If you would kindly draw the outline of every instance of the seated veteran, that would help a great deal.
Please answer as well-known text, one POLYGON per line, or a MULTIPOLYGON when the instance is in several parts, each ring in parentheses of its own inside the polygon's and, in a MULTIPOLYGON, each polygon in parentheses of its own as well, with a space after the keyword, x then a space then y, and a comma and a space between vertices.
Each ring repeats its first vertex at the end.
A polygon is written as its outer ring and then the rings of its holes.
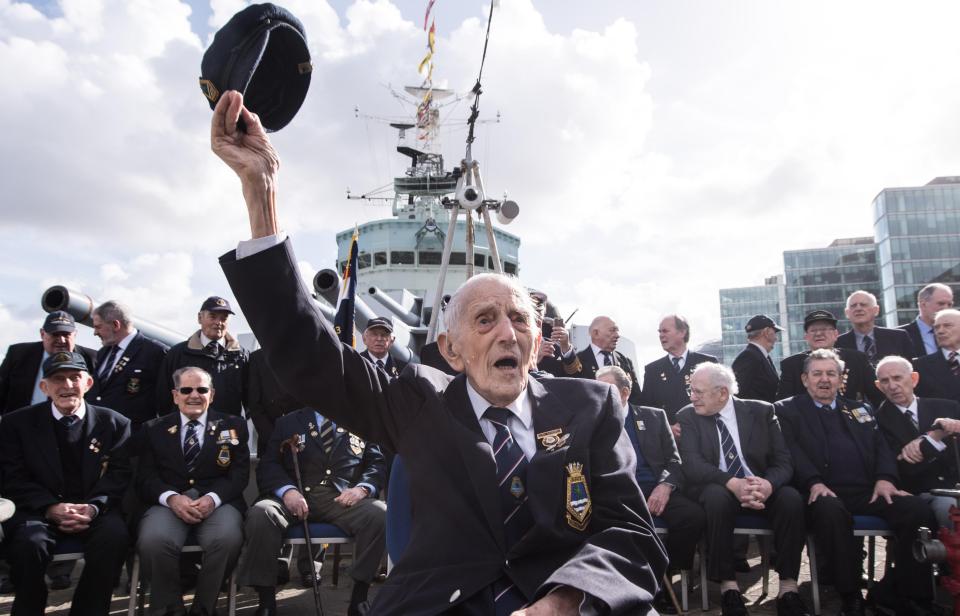
POLYGON ((130 421, 115 411, 83 402, 84 395, 94 384, 83 357, 80 353, 64 351, 52 354, 43 364, 40 388, 50 400, 6 414, 0 424, 0 470, 3 476, 4 496, 14 503, 17 511, 3 525, 3 534, 7 538, 5 554, 11 566, 10 575, 15 591, 11 614, 19 616, 39 616, 44 613, 48 592, 44 575, 58 541, 71 537, 82 542, 85 566, 73 596, 70 614, 76 616, 105 616, 109 614, 112 590, 129 547, 129 536, 118 506, 130 478, 129 462, 126 453, 130 430, 130 421))
POLYGON ((180 584, 180 555, 184 544, 195 542, 203 549, 202 567, 197 578, 195 597, 189 614, 208 615, 213 614, 223 580, 233 569, 241 549, 243 512, 246 508, 242 493, 248 482, 250 468, 247 425, 242 418, 208 409, 215 395, 210 374, 198 367, 183 367, 173 373, 173 402, 180 411, 146 422, 141 431, 142 446, 135 485, 143 502, 151 505, 140 522, 137 547, 146 580, 150 581, 150 615, 177 615, 185 613, 180 584))
POLYGON ((256 588, 259 594, 258 616, 271 616, 276 613, 275 587, 284 532, 292 524, 300 524, 302 520, 335 524, 355 539, 354 563, 349 573, 354 583, 347 615, 354 616, 365 613, 369 585, 378 572, 385 553, 386 505, 375 497, 382 491, 386 472, 384 456, 378 446, 364 441, 311 408, 304 408, 277 419, 273 433, 257 469, 257 481, 262 497, 249 511, 245 525, 246 538, 238 570, 238 584, 256 588), (298 455, 303 491, 298 491, 292 455, 298 455), (283 444, 293 437, 303 444, 303 449, 296 454, 283 444))
MULTIPOLYGON (((701 506, 680 492, 683 480, 680 455, 664 410, 628 403, 631 387, 630 376, 619 366, 604 366, 598 369, 596 380, 614 385, 626 413, 625 429, 637 456, 636 477, 652 515, 662 518, 668 529, 665 542, 671 567, 676 570, 692 570, 694 553, 707 521, 701 506)), ((673 607, 660 592, 654 605, 658 611, 670 613, 673 607)))
POLYGON ((768 518, 773 529, 776 554, 774 566, 780 577, 777 605, 777 616, 801 616, 809 613, 797 591, 797 579, 806 535, 803 512, 803 501, 797 490, 789 484, 794 469, 773 405, 767 402, 735 398, 738 388, 733 371, 722 364, 704 363, 697 366, 691 374, 690 387, 691 404, 679 411, 677 416, 683 436, 680 440, 683 473, 689 495, 698 499, 706 512, 707 526, 706 536, 708 576, 721 582, 723 616, 744 616, 747 611, 735 577, 734 558, 734 530, 737 516, 743 514, 758 515, 768 518))
POLYGON ((863 616, 864 608, 860 588, 862 559, 860 547, 853 534, 853 515, 871 515, 883 517, 891 527, 897 539, 893 546, 896 567, 871 592, 874 604, 898 615, 933 614, 930 566, 916 563, 911 552, 919 526, 933 527, 934 518, 926 502, 897 488, 898 477, 896 461, 879 429, 869 405, 838 396, 845 364, 833 350, 820 349, 811 352, 805 361, 802 377, 806 392, 777 403, 777 409, 794 462, 794 481, 806 496, 808 523, 817 542, 818 560, 833 566, 834 585, 841 598, 841 616, 863 616))
POLYGON ((877 385, 886 398, 877 411, 876 418, 880 429, 897 459, 902 488, 923 499, 932 507, 941 528, 952 528, 948 509, 957 502, 954 498, 932 495, 929 490, 940 488, 953 488, 958 481, 954 452, 956 445, 955 439, 947 438, 960 433, 960 404, 952 400, 918 397, 913 393, 920 377, 907 359, 897 356, 888 356, 880 361, 877 367, 877 385))

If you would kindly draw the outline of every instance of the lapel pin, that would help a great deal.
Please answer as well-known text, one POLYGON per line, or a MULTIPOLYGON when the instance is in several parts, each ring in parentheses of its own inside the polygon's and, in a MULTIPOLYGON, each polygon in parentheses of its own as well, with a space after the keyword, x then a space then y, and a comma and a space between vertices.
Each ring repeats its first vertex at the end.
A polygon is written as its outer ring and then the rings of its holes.
POLYGON ((569 434, 563 434, 561 428, 557 428, 536 434, 536 437, 542 447, 547 451, 552 451, 557 448, 563 446, 569 438, 569 434))

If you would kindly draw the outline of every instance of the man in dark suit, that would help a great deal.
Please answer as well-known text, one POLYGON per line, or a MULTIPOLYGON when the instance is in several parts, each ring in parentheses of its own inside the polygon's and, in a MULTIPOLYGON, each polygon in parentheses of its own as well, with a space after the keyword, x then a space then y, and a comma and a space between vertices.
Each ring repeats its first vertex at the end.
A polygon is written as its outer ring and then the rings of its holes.
MULTIPOLYGON (((668 531, 665 543, 671 566, 675 571, 692 569, 695 550, 706 524, 705 514, 701 506, 683 494, 683 477, 679 452, 663 410, 629 404, 628 397, 631 390, 629 375, 617 366, 603 366, 598 371, 596 380, 614 385, 620 395, 621 403, 627 411, 625 429, 637 455, 636 479, 644 495, 652 515, 661 517, 666 524, 668 531)), ((672 604, 661 592, 654 607, 663 613, 674 613, 672 604)))
POLYGON ((953 292, 950 286, 940 283, 931 283, 922 288, 918 293, 917 297, 918 317, 913 321, 899 328, 907 332, 913 342, 913 350, 909 357, 917 358, 934 353, 937 349, 937 344, 933 328, 936 314, 941 310, 953 307, 953 292))
POLYGON ((808 525, 812 528, 820 553, 817 559, 833 565, 834 585, 841 596, 841 616, 863 616, 864 608, 860 588, 861 557, 858 543, 853 536, 853 515, 871 515, 883 517, 891 527, 897 539, 894 547, 896 567, 871 593, 877 605, 899 615, 933 615, 930 566, 918 564, 912 557, 912 546, 922 525, 931 529, 936 520, 924 501, 897 488, 897 470, 895 458, 882 435, 869 405, 838 396, 845 366, 837 353, 829 349, 817 349, 807 358, 802 377, 806 392, 777 403, 777 410, 794 463, 794 482, 807 496, 808 525))
MULTIPOLYGON (((837 320, 828 310, 814 310, 806 315, 804 321, 804 337, 811 349, 788 357, 781 361, 781 378, 777 393, 777 401, 800 394, 805 391, 802 380, 803 367, 806 359, 812 351, 820 349, 834 349, 838 337, 837 320)), ((840 394, 850 399, 860 401, 866 400, 876 407, 884 398, 875 385, 875 373, 865 354, 855 349, 836 349, 838 357, 843 360, 845 367, 841 382, 840 394)))
POLYGON ((454 378, 431 368, 413 365, 392 381, 350 347, 341 344, 331 324, 317 311, 300 278, 290 244, 278 233, 275 189, 278 158, 256 116, 242 107, 242 95, 230 90, 222 95, 213 117, 212 148, 240 176, 254 237, 220 260, 228 280, 283 387, 352 433, 398 452, 410 471, 410 494, 414 515, 409 546, 376 596, 372 610, 379 615, 455 612, 468 615, 505 614, 523 607, 561 615, 597 612, 615 615, 648 613, 667 561, 634 476, 635 456, 623 428, 623 411, 610 386, 583 379, 534 379, 527 374, 540 342, 529 292, 510 277, 490 273, 473 277, 455 293, 446 309, 447 330, 437 340, 443 357, 462 374, 454 378), (236 122, 242 115, 247 132, 238 132, 236 122))
POLYGON ((799 616, 809 614, 797 591, 801 555, 806 537, 803 515, 803 501, 796 489, 789 485, 793 470, 789 454, 772 403, 736 398, 737 384, 732 370, 720 364, 705 363, 697 367, 691 376, 691 404, 677 413, 683 436, 679 443, 688 493, 703 505, 707 518, 706 539, 709 577, 721 583, 723 616, 745 616, 747 611, 735 577, 733 532, 737 514, 746 513, 768 517, 774 530, 776 553, 775 569, 779 572, 780 586, 777 603, 778 616, 799 616))
POLYGON ((97 366, 93 388, 86 395, 90 402, 116 410, 131 420, 131 428, 135 433, 142 424, 157 416, 156 398, 155 393, 158 376, 167 347, 143 335, 133 326, 131 312, 126 306, 115 301, 107 301, 96 308, 92 315, 94 333, 100 338, 103 344, 97 355, 97 366))
POLYGON ((277 564, 285 529, 305 517, 311 522, 325 522, 335 524, 354 537, 356 542, 355 555, 350 575, 355 580, 347 615, 356 616, 363 613, 369 585, 378 572, 385 550, 385 503, 375 498, 382 492, 386 477, 386 463, 378 446, 348 432, 313 409, 305 408, 279 419, 263 458, 257 468, 257 481, 262 499, 251 508, 245 527, 246 541, 238 571, 238 584, 256 587, 260 596, 258 615, 266 616, 276 614, 275 587, 277 564), (303 450, 295 454, 289 448, 281 452, 282 444, 292 437, 303 437, 303 450), (298 455, 304 494, 298 490, 292 455, 298 455))
POLYGON ((732 365, 739 389, 738 398, 746 400, 759 400, 773 403, 776 399, 776 393, 779 382, 779 376, 770 355, 778 340, 778 333, 783 329, 766 315, 755 315, 745 325, 748 342, 747 346, 735 359, 732 365))
POLYGON ((40 391, 39 384, 41 379, 43 362, 52 355, 59 352, 79 352, 87 363, 87 370, 92 373, 95 366, 96 351, 76 345, 76 326, 74 318, 68 313, 63 311, 54 311, 47 315, 40 330, 40 341, 36 342, 14 344, 9 347, 0 368, 0 413, 6 413, 33 404, 44 402, 48 398, 40 391))
POLYGON ((953 488, 958 480, 954 455, 955 439, 946 438, 960 432, 960 405, 956 401, 932 398, 918 398, 913 394, 920 377, 908 360, 895 355, 882 359, 877 368, 877 385, 886 397, 876 413, 877 422, 892 451, 896 454, 902 487, 930 504, 941 528, 952 528, 949 513, 950 506, 957 504, 955 499, 931 494, 930 489, 953 488))
POLYGON ((690 327, 688 321, 680 315, 668 315, 659 323, 658 334, 661 346, 667 352, 666 356, 645 366, 642 392, 640 398, 640 404, 665 409, 675 437, 681 439, 679 424, 676 419, 676 413, 690 402, 688 390, 690 375, 696 366, 705 362, 717 363, 717 359, 712 356, 688 350, 688 345, 690 338, 690 327))
POLYGON ((612 365, 621 367, 631 378, 633 385, 629 401, 633 404, 640 404, 640 386, 631 360, 616 349, 620 337, 618 325, 611 319, 605 316, 597 316, 591 323, 589 329, 591 344, 577 354, 580 367, 576 374, 570 375, 578 378, 595 379, 598 369, 603 366, 612 365))
POLYGON ((542 291, 531 289, 530 294, 536 308, 542 333, 542 343, 537 359, 536 370, 532 370, 531 374, 550 375, 556 377, 576 377, 581 371, 582 366, 575 349, 570 342, 569 333, 557 308, 542 291))
POLYGON ((6 415, 0 423, 0 468, 4 483, 4 495, 15 503, 17 512, 3 527, 7 542, 6 557, 11 565, 11 576, 16 592, 11 614, 17 616, 41 616, 48 598, 44 575, 58 540, 71 537, 81 540, 86 563, 74 594, 70 614, 76 616, 106 616, 109 612, 112 589, 129 546, 129 538, 124 521, 116 508, 131 476, 125 448, 130 435, 129 420, 112 410, 85 403, 83 397, 94 381, 87 371, 85 358, 77 352, 56 352, 44 362, 41 389, 52 402, 43 402, 6 415))
POLYGON ((150 614, 164 615, 185 613, 180 584, 180 553, 191 531, 203 550, 202 567, 197 577, 195 597, 189 614, 213 615, 222 583, 235 565, 242 543, 241 526, 246 505, 242 494, 248 483, 250 467, 247 426, 242 418, 208 410, 215 395, 210 374, 196 367, 184 367, 174 373, 173 400, 179 411, 150 421, 144 425, 136 485, 141 500, 151 505, 141 520, 137 545, 146 580, 151 584, 150 614))
POLYGON ((386 372, 390 378, 396 378, 405 367, 407 363, 395 359, 390 355, 389 351, 395 340, 392 323, 389 318, 381 317, 376 317, 369 320, 363 332, 362 337, 365 347, 361 355, 386 372))
POLYGON ((876 297, 867 291, 859 290, 851 294, 846 301, 845 314, 853 329, 837 337, 836 348, 859 350, 866 355, 871 365, 875 367, 882 358, 892 355, 908 358, 913 356, 913 343, 909 335, 901 329, 894 329, 876 326, 875 322, 880 310, 876 297))
POLYGON ((941 398, 960 401, 960 339, 960 310, 946 309, 937 313, 934 326, 938 348, 935 352, 913 360, 915 369, 919 374, 920 380, 916 393, 922 397, 941 398))

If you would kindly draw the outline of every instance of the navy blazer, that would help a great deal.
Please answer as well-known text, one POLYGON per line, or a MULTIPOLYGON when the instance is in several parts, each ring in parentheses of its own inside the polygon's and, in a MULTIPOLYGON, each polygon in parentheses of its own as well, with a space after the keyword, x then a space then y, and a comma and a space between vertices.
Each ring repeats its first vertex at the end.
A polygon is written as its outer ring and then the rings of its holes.
POLYGON ((453 378, 433 368, 412 364, 393 381, 339 339, 331 324, 319 313, 301 278, 289 241, 237 261, 233 252, 220 258, 226 277, 284 389, 365 440, 377 442, 402 456, 409 471, 413 521, 410 544, 376 597, 371 611, 381 615, 428 616, 455 609, 506 574, 529 601, 538 599, 560 584, 581 589, 610 614, 648 614, 667 560, 634 477, 635 455, 623 429, 624 413, 611 385, 577 379, 527 379, 535 434, 568 435, 548 448, 546 436, 538 440, 538 450, 527 466, 528 505, 535 524, 523 538, 507 549, 494 457, 469 400, 464 375, 453 378), (587 519, 566 494, 571 485, 588 489, 592 512, 587 519))
POLYGON ((928 354, 916 319, 909 323, 898 328, 906 332, 911 340, 913 349, 910 357, 915 358, 923 357, 928 354))
MULTIPOLYGON (((901 329, 895 329, 875 326, 873 332, 874 343, 877 350, 876 361, 893 354, 909 360, 914 357, 914 346, 909 334, 901 329)), ((851 330, 839 336, 836 342, 836 347, 858 350, 855 331, 851 330)))
MULTIPOLYGON (((888 400, 879 407, 876 414, 878 424, 894 456, 898 455, 905 445, 931 429, 934 422, 940 418, 960 419, 960 403, 950 400, 917 397, 918 428, 909 420, 899 408, 888 400)), ((937 488, 953 488, 958 480, 954 451, 956 444, 955 439, 946 439, 947 448, 939 452, 927 439, 921 439, 920 446, 924 460, 916 464, 898 459, 898 467, 903 489, 915 494, 937 488)))
POLYGON ((913 362, 914 370, 919 373, 920 378, 916 388, 916 395, 928 398, 939 398, 952 400, 960 402, 960 376, 954 375, 949 364, 942 351, 938 349, 935 353, 916 358, 913 362))
MULTIPOLYGON (((816 414, 823 411, 817 408, 809 394, 805 393, 776 402, 776 411, 782 423, 784 432, 794 463, 794 481, 799 489, 808 490, 815 483, 824 482, 823 474, 831 463, 842 464, 842 460, 831 460, 822 423, 816 414)), ((837 409, 844 419, 843 424, 853 440, 866 468, 874 472, 866 480, 870 485, 883 478, 895 484, 899 483, 895 457, 891 452, 872 415, 872 409, 861 402, 837 397, 837 409), (871 414, 865 422, 858 420, 852 410, 863 408, 871 414)))
POLYGON ((671 424, 676 423, 676 416, 678 411, 690 403, 689 395, 687 391, 690 375, 695 367, 701 363, 708 362, 716 363, 718 358, 689 350, 685 363, 679 373, 675 369, 669 357, 665 356, 646 365, 644 370, 643 387, 640 398, 640 404, 660 408, 666 411, 667 417, 671 424))
MULTIPOLYGON (((65 484, 50 402, 43 402, 5 415, 0 423, 0 469, 3 475, 3 496, 13 501, 18 509, 14 520, 26 518, 44 518, 47 507, 62 502, 65 484)), ((95 504, 102 514, 108 508, 116 506, 125 492, 131 476, 127 447, 130 431, 129 420, 110 409, 87 404, 83 435, 81 440, 83 455, 82 466, 79 470, 82 480, 85 502, 95 504)))
MULTIPOLYGON (((37 376, 40 370, 43 356, 43 345, 41 341, 26 343, 11 344, 0 367, 0 413, 7 413, 31 405, 37 376)), ((89 373, 94 375, 96 352, 91 349, 77 345, 74 350, 83 355, 87 363, 89 373)))
MULTIPOLYGON (((396 378, 403 370, 408 363, 394 359, 388 352, 384 365, 387 374, 392 378, 396 378)), ((375 365, 377 360, 366 349, 360 354, 362 356, 375 365)))
MULTIPOLYGON (((620 352, 615 350, 612 354, 613 365, 617 366, 624 370, 631 378, 632 386, 628 401, 630 404, 641 405, 640 401, 641 387, 636 374, 631 360, 620 352)), ((554 376, 571 376, 576 378, 591 379, 596 379, 596 374, 600 367, 597 362, 596 357, 591 346, 589 346, 576 354, 580 364, 580 370, 576 373, 571 375, 557 374, 554 376)))
POLYGON ((683 476, 681 468, 681 457, 664 411, 660 409, 633 405, 628 403, 625 428, 632 441, 638 446, 642 455, 656 477, 658 483, 667 483, 678 489, 683 488, 683 476))
MULTIPOLYGON (((733 401, 742 458, 752 472, 770 482, 774 490, 790 482, 793 472, 791 459, 773 404, 755 400, 743 400, 735 397, 733 401)), ((681 427, 680 451, 683 462, 683 472, 687 482, 688 491, 697 495, 707 483, 724 485, 735 475, 719 469, 720 441, 715 415, 707 416, 697 414, 692 404, 678 412, 677 416, 681 427)))
MULTIPOLYGON (((855 400, 868 400, 873 407, 878 406, 884 399, 883 395, 877 388, 875 383, 876 377, 874 370, 865 354, 855 349, 843 348, 834 348, 838 355, 844 361, 845 365, 840 395, 855 400)), ((811 351, 807 350, 790 356, 781 361, 781 373, 780 382, 777 392, 777 399, 780 400, 806 393, 806 389, 802 383, 803 363, 811 351)))
MULTIPOLYGON (((85 396, 89 402, 116 410, 131 420, 133 430, 137 430, 142 424, 158 416, 156 391, 158 376, 168 347, 137 332, 124 351, 120 358, 115 361, 114 368, 102 378, 96 373, 93 387, 85 396)), ((102 347, 97 353, 97 365, 105 361, 109 351, 107 347, 102 347)))
POLYGON ((740 399, 749 400, 759 400, 773 403, 776 399, 776 394, 779 383, 779 375, 771 362, 759 347, 754 344, 748 343, 745 349, 739 353, 732 364, 732 368, 736 377, 739 391, 737 395, 740 399))
POLYGON ((223 505, 231 505, 242 513, 247 508, 242 494, 248 483, 250 470, 249 438, 246 420, 238 417, 208 410, 203 443, 194 470, 188 472, 183 455, 181 417, 179 412, 169 413, 144 424, 140 438, 141 446, 135 484, 139 496, 146 505, 155 505, 163 492, 172 491, 180 494, 195 488, 201 496, 209 492, 216 493, 223 505))

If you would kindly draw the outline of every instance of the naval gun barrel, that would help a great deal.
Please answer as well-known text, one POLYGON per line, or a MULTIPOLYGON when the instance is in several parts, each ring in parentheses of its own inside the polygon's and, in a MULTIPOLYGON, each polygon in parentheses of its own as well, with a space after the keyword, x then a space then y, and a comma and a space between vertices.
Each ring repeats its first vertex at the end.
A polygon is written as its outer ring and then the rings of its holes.
MULTIPOLYGON (((313 280, 313 285, 317 294, 333 306, 337 305, 341 280, 339 275, 334 269, 326 268, 316 273, 313 280)), ((355 297, 355 323, 360 332, 364 330, 369 320, 378 316, 360 297, 355 297)), ((413 352, 405 346, 400 344, 392 344, 388 353, 396 359, 405 362, 413 361, 413 352)))
POLYGON ((375 285, 368 288, 368 294, 376 299, 382 305, 389 310, 392 314, 409 327, 417 327, 421 325, 420 317, 406 310, 391 297, 379 289, 375 285))
MULTIPOLYGON (((41 306, 47 313, 59 310, 67 312, 78 322, 93 327, 92 317, 93 311, 99 303, 89 296, 61 285, 57 285, 46 289, 41 298, 41 306)), ((133 317, 132 324, 145 336, 169 346, 177 344, 187 339, 188 335, 182 334, 165 327, 141 318, 133 317)))

